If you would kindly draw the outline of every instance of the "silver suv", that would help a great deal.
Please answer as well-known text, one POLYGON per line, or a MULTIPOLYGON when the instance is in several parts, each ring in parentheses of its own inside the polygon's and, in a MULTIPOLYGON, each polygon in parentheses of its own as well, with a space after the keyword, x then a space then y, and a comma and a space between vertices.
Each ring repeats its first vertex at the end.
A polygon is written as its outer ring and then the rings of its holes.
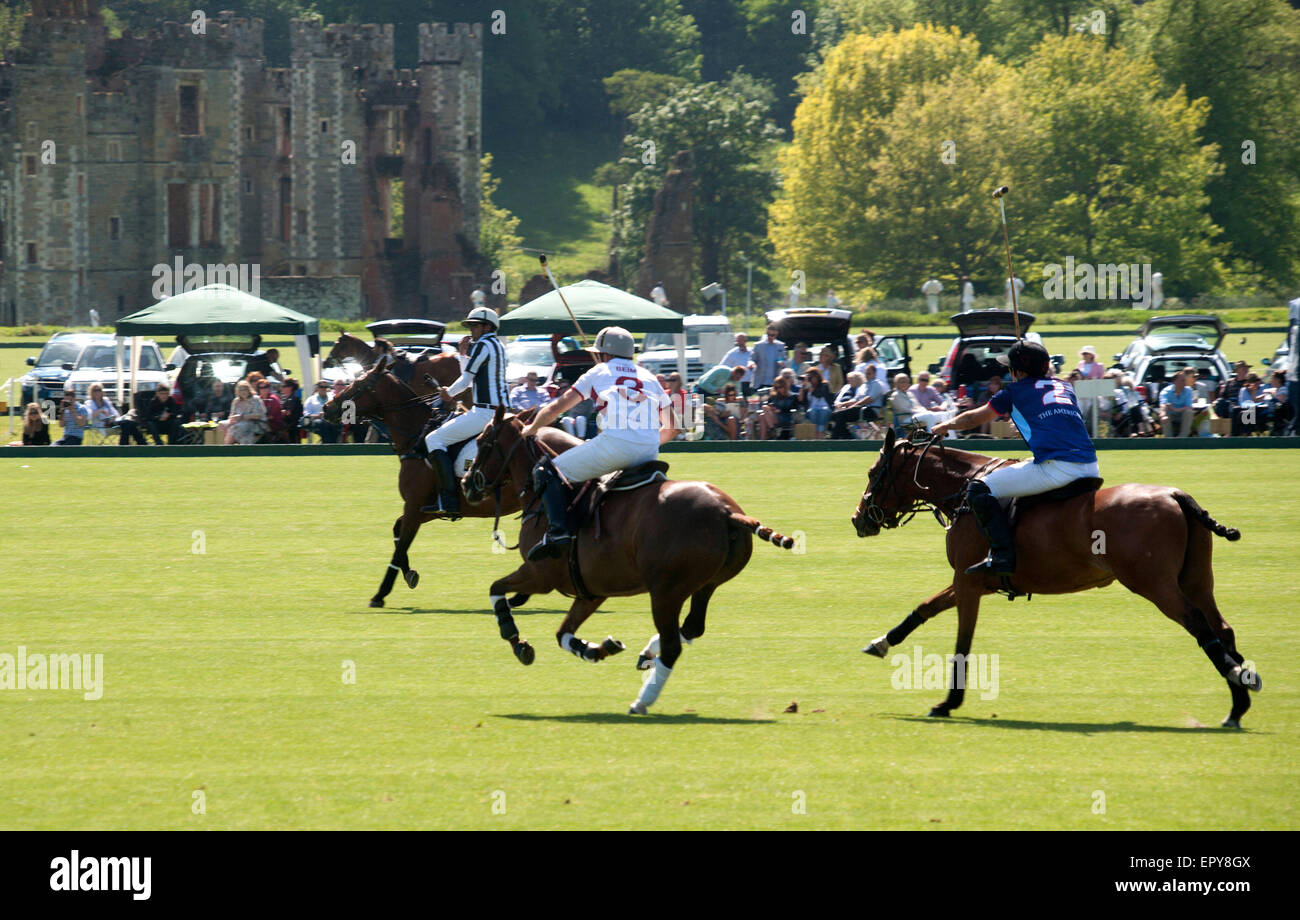
MULTIPOLYGON (((90 386, 96 382, 103 387, 106 398, 121 407, 127 402, 118 391, 116 341, 114 335, 85 333, 59 333, 50 338, 38 357, 28 358, 28 364, 34 369, 21 379, 25 402, 61 399, 65 387, 72 387, 77 399, 83 401, 88 398, 90 386)), ((153 391, 159 383, 170 385, 169 375, 157 345, 153 340, 145 340, 142 344, 135 388, 136 392, 153 391)), ((129 351, 124 347, 123 366, 123 389, 129 388, 129 351)))

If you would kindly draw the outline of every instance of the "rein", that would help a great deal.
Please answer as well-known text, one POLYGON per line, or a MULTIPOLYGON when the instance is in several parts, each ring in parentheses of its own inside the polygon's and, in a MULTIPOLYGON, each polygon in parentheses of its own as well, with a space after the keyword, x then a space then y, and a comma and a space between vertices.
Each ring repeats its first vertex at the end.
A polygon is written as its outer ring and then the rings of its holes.
MULTIPOLYGON (((899 491, 897 480, 899 469, 894 466, 896 448, 886 455, 884 462, 875 479, 870 481, 862 497, 863 512, 878 528, 889 529, 900 527, 911 521, 916 514, 927 508, 933 513, 937 523, 946 530, 959 515, 968 508, 966 501, 966 482, 977 479, 986 472, 1016 461, 1005 458, 989 458, 965 478, 962 487, 951 494, 935 498, 922 498, 919 494, 909 500, 899 491), (875 497, 878 490, 887 494, 892 488, 901 509, 893 522, 887 520, 875 497)), ((914 433, 902 444, 903 449, 922 446, 913 473, 912 481, 918 492, 931 492, 933 487, 920 483, 919 476, 922 464, 929 451, 937 442, 939 462, 943 472, 948 473, 946 449, 942 438, 926 437, 923 441, 914 433)))
MULTIPOLYGON (((518 439, 507 452, 502 449, 495 430, 489 447, 501 458, 501 465, 496 475, 491 482, 487 482, 480 467, 483 454, 477 455, 466 477, 472 489, 481 494, 491 490, 494 502, 495 510, 493 529, 493 539, 506 550, 518 549, 518 544, 509 547, 499 536, 499 525, 501 517, 501 487, 510 467, 510 463, 519 447, 526 444, 531 466, 536 461, 540 450, 550 453, 549 449, 533 436, 518 439)), ((525 490, 521 489, 521 498, 525 490)))

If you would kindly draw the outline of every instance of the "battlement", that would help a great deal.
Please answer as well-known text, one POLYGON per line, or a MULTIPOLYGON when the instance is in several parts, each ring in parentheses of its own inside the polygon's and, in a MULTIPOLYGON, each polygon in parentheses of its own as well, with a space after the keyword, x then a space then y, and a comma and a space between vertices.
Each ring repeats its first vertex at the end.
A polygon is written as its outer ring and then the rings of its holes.
POLYGON ((391 70, 394 66, 393 24, 324 24, 318 19, 292 20, 291 27, 291 57, 296 62, 312 58, 339 59, 347 65, 367 69, 391 70))
POLYGON ((482 26, 477 23, 420 23, 418 29, 419 62, 423 64, 474 62, 482 58, 482 26))
POLYGON ((29 15, 32 19, 44 20, 67 19, 82 20, 99 17, 98 4, 97 0, 31 0, 31 11, 29 15))

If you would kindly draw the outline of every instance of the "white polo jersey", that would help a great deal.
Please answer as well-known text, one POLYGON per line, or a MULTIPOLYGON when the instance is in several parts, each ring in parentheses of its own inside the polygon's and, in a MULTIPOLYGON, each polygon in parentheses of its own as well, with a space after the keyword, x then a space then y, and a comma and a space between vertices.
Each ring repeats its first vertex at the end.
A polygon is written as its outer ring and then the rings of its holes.
POLYGON ((655 376, 629 359, 615 357, 606 362, 598 364, 577 380, 573 387, 582 397, 592 399, 603 416, 604 423, 602 436, 658 445, 660 428, 659 409, 671 407, 671 399, 659 384, 655 376))

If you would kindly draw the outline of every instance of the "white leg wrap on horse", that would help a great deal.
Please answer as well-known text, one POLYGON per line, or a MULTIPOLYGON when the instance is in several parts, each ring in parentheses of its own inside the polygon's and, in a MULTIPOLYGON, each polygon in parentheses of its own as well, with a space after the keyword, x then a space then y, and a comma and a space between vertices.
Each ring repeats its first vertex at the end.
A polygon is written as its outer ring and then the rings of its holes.
POLYGON ((576 643, 576 637, 574 634, 565 632, 561 638, 561 646, 566 650, 576 654, 581 654, 581 649, 576 643))
POLYGON ((499 603, 505 601, 506 599, 504 595, 490 595, 490 607, 495 612, 499 603))
POLYGON ((656 632, 648 641, 644 649, 640 652, 640 656, 644 658, 656 658, 660 653, 660 635, 656 632))
POLYGON ((662 659, 656 658, 654 662, 654 666, 644 683, 636 702, 642 706, 648 707, 656 702, 665 684, 672 673, 672 669, 663 664, 662 659))

